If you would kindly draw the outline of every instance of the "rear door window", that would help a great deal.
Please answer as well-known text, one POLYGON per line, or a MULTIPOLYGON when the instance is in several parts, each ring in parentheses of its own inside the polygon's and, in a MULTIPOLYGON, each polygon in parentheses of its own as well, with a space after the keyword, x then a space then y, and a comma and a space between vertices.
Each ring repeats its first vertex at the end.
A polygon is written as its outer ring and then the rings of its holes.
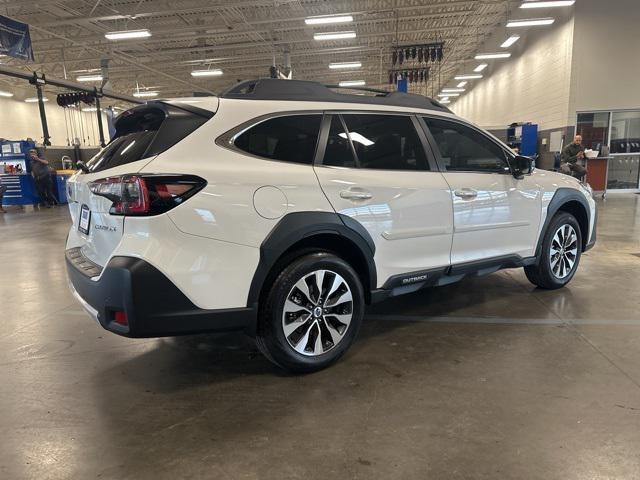
POLYGON ((333 166, 351 168, 355 168, 357 165, 346 133, 339 115, 332 115, 330 129, 322 163, 324 166, 333 166))
POLYGON ((305 164, 312 164, 315 152, 322 116, 321 114, 309 114, 305 115, 289 115, 269 119, 255 125, 239 135, 234 141, 235 147, 249 154, 273 160, 305 164))
POLYGON ((355 168, 389 170, 411 170, 422 171, 429 170, 429 166, 423 146, 415 128, 411 117, 402 115, 356 114, 342 114, 342 121, 339 115, 333 114, 323 161, 322 165, 355 168))

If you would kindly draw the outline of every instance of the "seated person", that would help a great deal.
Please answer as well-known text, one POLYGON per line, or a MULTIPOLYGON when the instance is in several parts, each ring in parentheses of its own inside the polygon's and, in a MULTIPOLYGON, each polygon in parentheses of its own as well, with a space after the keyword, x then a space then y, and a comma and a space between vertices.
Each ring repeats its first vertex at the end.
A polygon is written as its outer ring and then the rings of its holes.
POLYGON ((585 167, 577 163, 580 160, 585 158, 584 149, 582 145, 582 139, 581 135, 576 135, 572 143, 568 145, 563 149, 561 157, 560 172, 568 175, 572 175, 578 178, 583 178, 587 171, 585 167))

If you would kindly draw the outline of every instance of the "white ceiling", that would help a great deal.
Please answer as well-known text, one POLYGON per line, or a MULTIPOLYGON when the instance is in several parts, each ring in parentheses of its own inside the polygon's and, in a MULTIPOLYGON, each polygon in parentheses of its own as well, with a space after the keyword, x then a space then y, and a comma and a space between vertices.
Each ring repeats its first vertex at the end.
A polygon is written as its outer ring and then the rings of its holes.
POLYGON ((506 18, 513 0, 359 0, 349 1, 289 0, 249 0, 227 1, 190 0, 0 0, 0 13, 30 24, 36 63, 31 65, 3 57, 4 63, 62 78, 74 80, 80 70, 99 68, 101 58, 110 58, 110 78, 115 91, 131 94, 136 86, 157 88, 164 97, 188 95, 195 91, 216 92, 238 81, 267 75, 275 55, 276 63, 281 64, 284 50, 290 51, 294 78, 336 83, 341 80, 366 80, 367 86, 388 88, 388 71, 391 66, 391 45, 442 41, 446 44, 440 75, 436 69, 432 70, 432 84, 411 86, 411 90, 431 95, 437 93, 438 82, 445 84, 456 72, 475 66, 470 60, 485 40, 506 18), (305 16, 351 13, 355 21, 349 24, 307 26, 304 21, 305 16), (149 28, 153 34, 149 39, 114 42, 104 38, 107 31, 149 28), (314 41, 313 33, 355 29, 358 38, 345 40, 314 41), (329 62, 362 61, 362 68, 352 72, 328 70, 329 62), (190 70, 211 67, 223 69, 223 77, 192 78, 190 70))

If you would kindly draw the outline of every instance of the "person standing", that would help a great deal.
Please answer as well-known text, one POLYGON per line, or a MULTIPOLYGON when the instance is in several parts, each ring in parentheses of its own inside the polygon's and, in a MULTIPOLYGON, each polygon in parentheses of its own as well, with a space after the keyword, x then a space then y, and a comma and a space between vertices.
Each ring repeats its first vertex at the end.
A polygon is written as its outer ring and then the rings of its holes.
POLYGON ((28 153, 30 160, 32 175, 33 176, 37 192, 39 195, 43 204, 48 208, 57 203, 57 202, 53 193, 53 184, 49 167, 49 163, 46 159, 40 158, 36 149, 30 149, 28 153))
POLYGON ((576 135, 573 140, 573 142, 568 145, 563 149, 561 157, 560 171, 565 174, 570 175, 575 174, 576 177, 582 178, 587 173, 587 169, 576 162, 585 158, 584 149, 582 145, 582 135, 576 135))

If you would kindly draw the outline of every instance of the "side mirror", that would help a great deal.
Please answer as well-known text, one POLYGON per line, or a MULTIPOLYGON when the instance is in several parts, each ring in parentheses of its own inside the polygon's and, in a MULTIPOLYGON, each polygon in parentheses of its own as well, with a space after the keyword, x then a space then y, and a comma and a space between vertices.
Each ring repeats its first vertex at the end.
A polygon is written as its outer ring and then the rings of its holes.
POLYGON ((532 173, 533 169, 533 159, 527 156, 517 155, 515 158, 509 161, 511 169, 512 175, 517 179, 522 179, 526 175, 532 173))

